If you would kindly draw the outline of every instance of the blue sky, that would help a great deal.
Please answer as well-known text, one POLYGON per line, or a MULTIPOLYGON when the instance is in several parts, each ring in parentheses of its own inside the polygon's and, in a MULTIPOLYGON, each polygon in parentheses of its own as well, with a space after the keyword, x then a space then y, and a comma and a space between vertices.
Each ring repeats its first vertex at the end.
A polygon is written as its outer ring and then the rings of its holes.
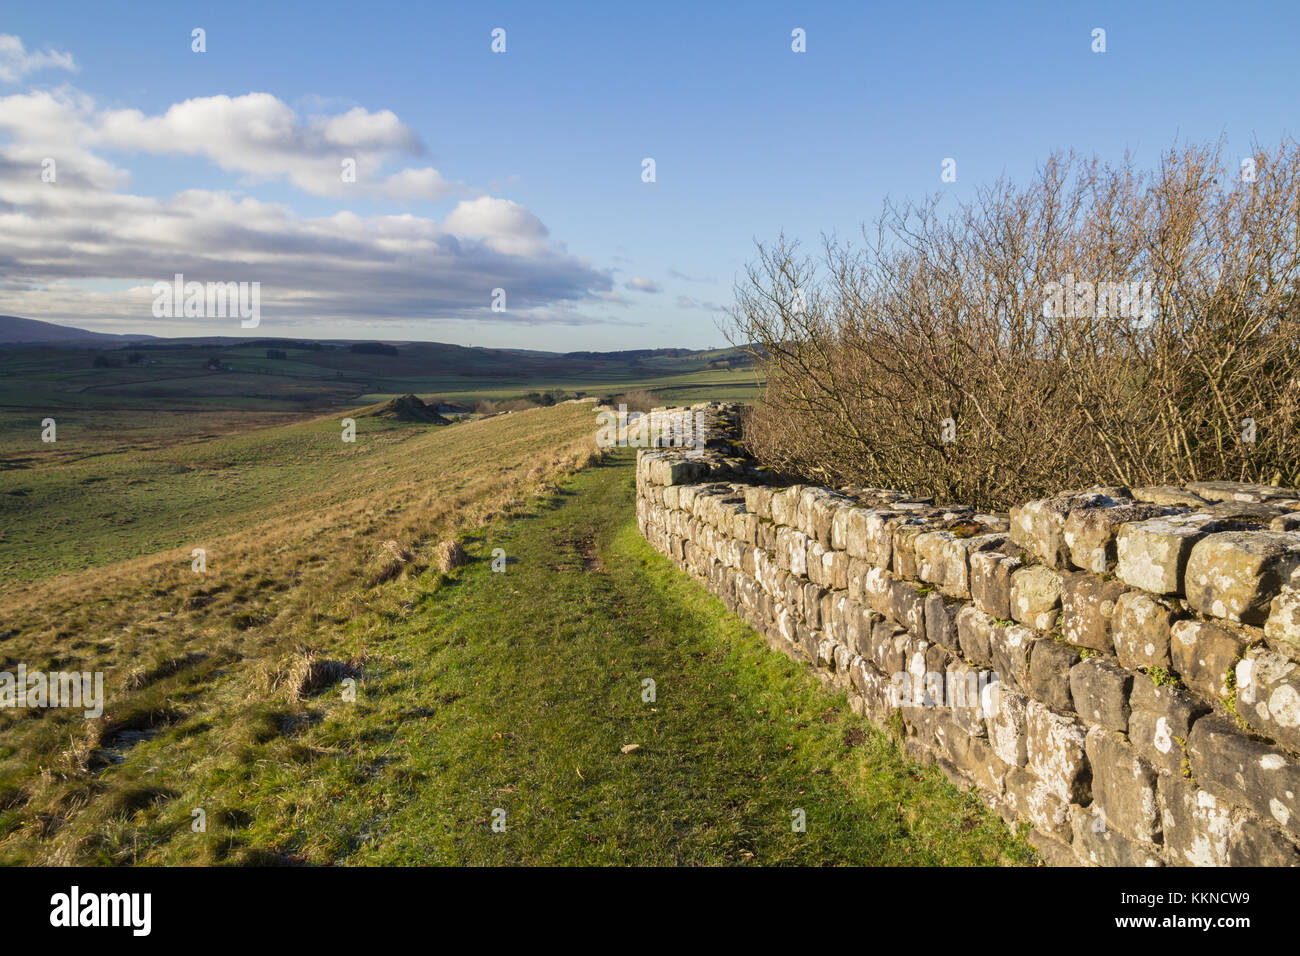
POLYGON ((188 279, 262 281, 262 334, 402 338, 563 350, 718 345, 718 313, 758 241, 784 233, 814 244, 822 231, 849 235, 878 213, 884 197, 917 198, 940 189, 958 199, 1002 174, 1022 179, 1055 148, 1150 161, 1177 140, 1225 140, 1229 158, 1296 133, 1298 3, 1172 3, 753 3, 702 10, 698 4, 538 4, 254 3, 117 5, 74 3, 8 9, 0 18, 0 34, 20 39, 23 59, 0 64, 0 221, 0 311, 105 330, 175 334, 238 334, 227 319, 159 319, 150 314, 147 286, 184 268, 188 279), (367 179, 418 168, 445 186, 371 192, 335 189, 301 170, 373 121, 387 138, 367 179), (295 117, 274 157, 228 139, 223 109, 238 119, 295 117), (32 190, 31 162, 63 153, 60 206, 32 190), (339 116, 360 108, 365 114, 325 148, 308 134, 315 117, 339 116), (150 123, 181 103, 227 97, 193 123, 150 123), (44 52, 70 55, 76 69, 29 59, 44 52), (508 309, 490 312, 491 287, 506 288, 508 309), (939 181, 944 157, 957 161, 957 183, 939 181), (791 29, 806 30, 807 53, 791 52, 791 29), (506 53, 491 53, 491 30, 506 29, 506 53), (191 52, 193 27, 206 30, 207 53, 191 52), (655 158, 657 182, 641 182, 642 158, 655 158), (1106 30, 1106 53, 1092 53, 1092 30, 1106 30))

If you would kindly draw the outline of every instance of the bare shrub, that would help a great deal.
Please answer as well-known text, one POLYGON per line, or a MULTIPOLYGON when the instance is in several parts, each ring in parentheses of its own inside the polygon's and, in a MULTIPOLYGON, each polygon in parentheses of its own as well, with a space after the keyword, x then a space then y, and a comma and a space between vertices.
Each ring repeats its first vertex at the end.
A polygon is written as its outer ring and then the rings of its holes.
POLYGON ((648 412, 664 405, 664 401, 656 396, 649 390, 641 389, 631 391, 615 397, 612 401, 613 406, 623 405, 630 411, 648 412))
POLYGON ((1290 139, 1271 152, 1255 150, 1253 182, 1222 160, 1222 146, 1188 146, 1167 151, 1153 172, 1057 153, 1023 189, 1001 180, 945 215, 938 197, 916 204, 888 204, 860 247, 825 237, 818 262, 800 253, 797 241, 763 246, 738 287, 728 335, 765 370, 767 386, 746 426, 746 441, 768 463, 819 482, 893 487, 994 508, 1065 488, 1101 483, 1133 486, 1215 479, 1300 484, 1300 298, 1300 152, 1290 139))

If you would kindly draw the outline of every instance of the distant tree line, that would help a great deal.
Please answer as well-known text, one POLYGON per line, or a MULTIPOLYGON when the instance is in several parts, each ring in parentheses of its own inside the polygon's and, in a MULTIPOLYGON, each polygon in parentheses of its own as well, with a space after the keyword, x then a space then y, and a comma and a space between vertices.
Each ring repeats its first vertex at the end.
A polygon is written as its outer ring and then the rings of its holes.
POLYGON ((355 354, 371 354, 393 356, 397 356, 399 353, 398 349, 394 346, 382 343, 366 342, 361 343, 355 343, 350 346, 350 351, 355 354))

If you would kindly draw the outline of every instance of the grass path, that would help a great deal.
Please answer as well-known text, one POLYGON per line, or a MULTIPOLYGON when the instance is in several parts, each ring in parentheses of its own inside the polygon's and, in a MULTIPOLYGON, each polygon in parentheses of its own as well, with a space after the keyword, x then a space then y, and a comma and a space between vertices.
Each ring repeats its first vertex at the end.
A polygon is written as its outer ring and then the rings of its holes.
POLYGON ((625 456, 579 473, 547 507, 490 530, 470 548, 477 560, 450 579, 424 578, 416 608, 370 654, 357 703, 319 699, 323 717, 293 739, 304 755, 241 782, 244 806, 260 808, 241 841, 310 861, 361 864, 986 864, 1031 862, 1034 852, 972 798, 951 787, 939 773, 907 763, 888 740, 800 668, 774 652, 714 598, 649 548, 634 528, 631 460, 625 456), (492 549, 503 548, 510 562, 504 574, 489 569, 492 549), (792 813, 805 810, 806 832, 793 832, 792 813), (642 701, 644 679, 655 680, 655 702, 642 701), (497 809, 504 811, 504 833, 491 829, 497 809))

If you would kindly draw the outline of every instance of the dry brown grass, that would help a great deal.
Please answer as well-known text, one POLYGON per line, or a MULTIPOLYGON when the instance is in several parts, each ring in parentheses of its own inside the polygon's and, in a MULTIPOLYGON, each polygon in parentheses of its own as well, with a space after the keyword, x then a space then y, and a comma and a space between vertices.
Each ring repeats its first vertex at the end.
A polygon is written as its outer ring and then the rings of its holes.
POLYGON ((450 539, 439 544, 434 550, 434 563, 442 573, 446 574, 468 563, 468 556, 461 542, 455 539, 450 539))

